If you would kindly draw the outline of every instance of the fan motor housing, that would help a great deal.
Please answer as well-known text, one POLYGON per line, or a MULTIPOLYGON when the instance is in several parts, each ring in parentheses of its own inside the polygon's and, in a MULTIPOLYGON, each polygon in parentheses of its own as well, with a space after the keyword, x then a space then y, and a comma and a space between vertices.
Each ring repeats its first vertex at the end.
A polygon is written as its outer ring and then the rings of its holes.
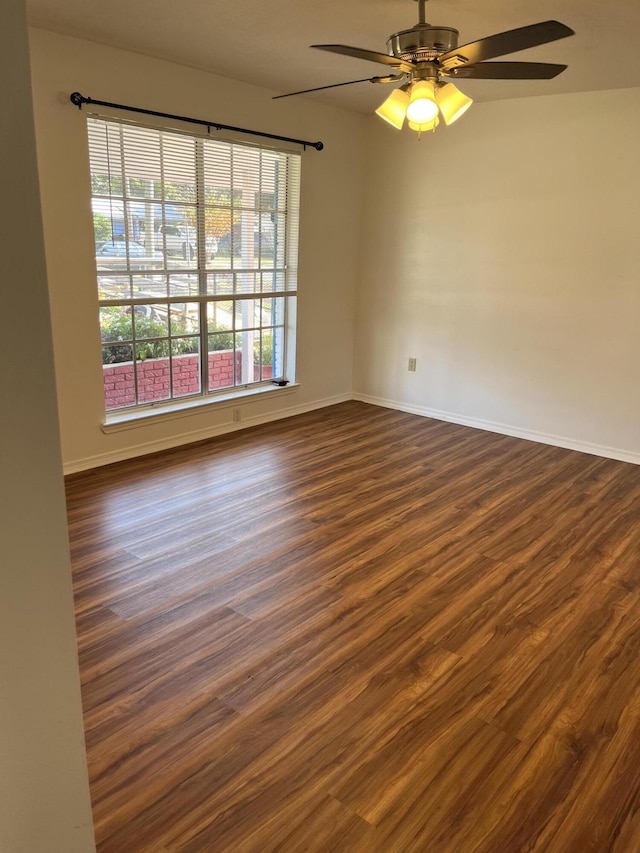
POLYGON ((454 49, 458 46, 459 30, 447 27, 436 27, 426 24, 419 24, 414 27, 391 35, 386 43, 389 55, 404 59, 408 61, 433 61, 440 55, 454 49))

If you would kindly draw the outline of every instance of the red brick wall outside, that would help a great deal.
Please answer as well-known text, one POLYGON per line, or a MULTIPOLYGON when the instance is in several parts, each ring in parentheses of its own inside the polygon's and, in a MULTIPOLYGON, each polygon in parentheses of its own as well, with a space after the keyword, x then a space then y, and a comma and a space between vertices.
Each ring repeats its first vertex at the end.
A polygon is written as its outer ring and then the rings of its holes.
MULTIPOLYGON (((171 399, 169 358, 160 358, 137 362, 139 402, 150 402, 158 400, 166 400, 171 399)), ((103 366, 104 389, 106 409, 111 410, 133 405, 135 400, 133 363, 128 362, 103 366)), ((198 362, 198 354, 176 356, 172 359, 173 371, 173 398, 200 392, 198 362)), ((234 354, 232 350, 209 352, 209 390, 233 386, 234 372, 234 354)), ((235 352, 236 379, 240 382, 241 370, 241 352, 235 352)), ((271 378, 271 367, 263 367, 263 379, 271 378)))

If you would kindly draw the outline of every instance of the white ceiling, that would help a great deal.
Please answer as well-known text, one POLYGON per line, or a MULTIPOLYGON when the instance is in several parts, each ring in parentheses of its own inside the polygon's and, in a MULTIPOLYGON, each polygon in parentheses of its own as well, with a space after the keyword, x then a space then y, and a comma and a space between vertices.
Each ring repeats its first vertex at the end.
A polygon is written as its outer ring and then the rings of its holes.
MULTIPOLYGON (((311 43, 340 43, 386 52, 385 41, 392 33, 411 27, 418 21, 418 4, 412 0, 240 0, 26 0, 30 24, 183 64, 274 90, 276 94, 386 73, 382 65, 308 49, 311 43)), ((640 0, 431 0, 427 4, 427 21, 460 30, 460 45, 502 31, 553 18, 575 29, 576 36, 514 55, 508 59, 566 63, 570 68, 557 78, 549 81, 458 81, 456 85, 476 100, 484 100, 640 86, 640 0)), ((390 89, 364 83, 305 96, 364 113, 374 109, 390 89)))

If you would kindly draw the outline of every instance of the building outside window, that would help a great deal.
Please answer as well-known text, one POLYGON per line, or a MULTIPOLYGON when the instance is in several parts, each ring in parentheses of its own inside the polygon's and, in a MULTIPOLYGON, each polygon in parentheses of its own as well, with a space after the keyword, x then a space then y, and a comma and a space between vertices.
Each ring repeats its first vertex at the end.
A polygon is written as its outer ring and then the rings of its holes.
POLYGON ((162 406, 184 400, 211 400, 277 381, 294 381, 300 154, 90 116, 88 130, 105 401, 107 414, 138 407, 162 406))

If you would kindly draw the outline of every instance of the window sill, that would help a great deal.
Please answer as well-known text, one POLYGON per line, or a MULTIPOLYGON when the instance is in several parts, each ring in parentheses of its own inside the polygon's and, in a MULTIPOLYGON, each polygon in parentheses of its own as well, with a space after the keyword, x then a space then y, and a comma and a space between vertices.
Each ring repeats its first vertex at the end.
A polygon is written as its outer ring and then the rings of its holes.
POLYGON ((299 387, 299 383, 293 383, 283 387, 270 385, 238 391, 225 395, 163 404, 153 407, 110 415, 100 427, 104 435, 132 429, 147 425, 152 422, 157 423, 178 419, 199 413, 212 406, 217 410, 231 408, 236 408, 246 402, 252 402, 267 395, 284 396, 294 393, 299 387))

